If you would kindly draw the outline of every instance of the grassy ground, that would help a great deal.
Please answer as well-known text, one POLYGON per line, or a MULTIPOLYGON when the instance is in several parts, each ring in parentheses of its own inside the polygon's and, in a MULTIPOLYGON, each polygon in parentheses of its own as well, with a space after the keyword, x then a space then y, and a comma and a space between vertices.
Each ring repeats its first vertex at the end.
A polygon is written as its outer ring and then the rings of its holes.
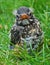
POLYGON ((0 0, 0 65, 50 65, 50 48, 47 46, 50 46, 50 0, 0 0), (14 55, 13 53, 14 51, 9 49, 9 47, 8 47, 10 43, 9 36, 8 38, 10 28, 11 28, 14 22, 15 18, 12 14, 12 11, 15 9, 19 8, 21 6, 25 6, 32 7, 34 9, 34 13, 33 14, 37 17, 41 24, 42 29, 44 33, 44 42, 43 47, 41 51, 37 53, 38 52, 34 52, 35 56, 36 57, 28 55, 25 51, 24 49, 22 53, 17 53, 16 51, 14 55), (22 57, 24 59, 20 60, 18 59, 18 57, 22 57))

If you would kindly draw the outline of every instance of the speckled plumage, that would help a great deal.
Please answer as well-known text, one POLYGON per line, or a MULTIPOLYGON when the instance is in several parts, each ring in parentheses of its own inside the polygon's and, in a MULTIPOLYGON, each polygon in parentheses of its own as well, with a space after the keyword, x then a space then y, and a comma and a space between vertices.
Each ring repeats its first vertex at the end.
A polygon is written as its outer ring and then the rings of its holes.
POLYGON ((17 10, 16 21, 14 25, 13 24, 10 34, 11 32, 11 42, 14 44, 18 44, 22 43, 24 45, 25 40, 26 41, 26 45, 28 50, 30 50, 30 43, 31 45, 33 50, 35 50, 42 42, 43 37, 43 33, 40 27, 40 23, 39 22, 33 15, 29 8, 25 7, 21 7, 17 10), (31 17, 28 19, 21 20, 20 17, 23 13, 24 15, 24 13, 28 15, 29 16, 31 17))

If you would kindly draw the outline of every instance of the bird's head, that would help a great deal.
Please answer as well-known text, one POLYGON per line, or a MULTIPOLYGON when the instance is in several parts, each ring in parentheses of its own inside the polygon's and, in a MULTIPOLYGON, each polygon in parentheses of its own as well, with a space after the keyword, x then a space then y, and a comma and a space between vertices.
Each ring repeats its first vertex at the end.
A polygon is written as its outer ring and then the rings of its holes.
POLYGON ((32 14, 32 12, 33 12, 31 8, 25 7, 24 6, 20 7, 18 10, 14 10, 13 13, 17 18, 22 20, 31 18, 32 14))
POLYGON ((25 7, 24 6, 20 7, 18 10, 14 10, 13 13, 13 14, 23 20, 24 19, 29 19, 31 16, 32 12, 33 12, 31 8, 25 7))

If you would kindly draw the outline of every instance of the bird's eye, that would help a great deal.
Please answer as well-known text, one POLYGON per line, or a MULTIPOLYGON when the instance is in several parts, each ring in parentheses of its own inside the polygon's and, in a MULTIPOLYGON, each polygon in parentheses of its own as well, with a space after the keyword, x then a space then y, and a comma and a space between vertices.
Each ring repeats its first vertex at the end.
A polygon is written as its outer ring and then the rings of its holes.
POLYGON ((19 15, 16 15, 17 18, 19 18, 19 15))
POLYGON ((31 17, 31 12, 30 15, 31 17))
POLYGON ((31 16, 31 12, 29 12, 28 15, 31 16))
POLYGON ((20 20, 20 15, 16 15, 16 19, 19 20, 20 20))

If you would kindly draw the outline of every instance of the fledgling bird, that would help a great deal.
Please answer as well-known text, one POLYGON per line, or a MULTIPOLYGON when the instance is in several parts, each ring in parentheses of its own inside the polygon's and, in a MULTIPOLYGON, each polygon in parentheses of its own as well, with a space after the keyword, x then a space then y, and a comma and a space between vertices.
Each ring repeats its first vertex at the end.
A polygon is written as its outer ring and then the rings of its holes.
POLYGON ((23 44, 24 46, 24 42, 26 42, 27 48, 27 50, 30 50, 30 45, 32 49, 33 50, 37 49, 38 46, 42 44, 43 34, 43 33, 40 26, 40 22, 35 18, 31 9, 27 7, 23 7, 25 6, 21 7, 17 10, 14 10, 16 11, 12 13, 14 14, 16 18, 16 22, 15 23, 12 27, 10 32, 11 34, 11 36, 10 36, 12 44, 17 45, 15 44, 20 44, 18 45, 23 44))

